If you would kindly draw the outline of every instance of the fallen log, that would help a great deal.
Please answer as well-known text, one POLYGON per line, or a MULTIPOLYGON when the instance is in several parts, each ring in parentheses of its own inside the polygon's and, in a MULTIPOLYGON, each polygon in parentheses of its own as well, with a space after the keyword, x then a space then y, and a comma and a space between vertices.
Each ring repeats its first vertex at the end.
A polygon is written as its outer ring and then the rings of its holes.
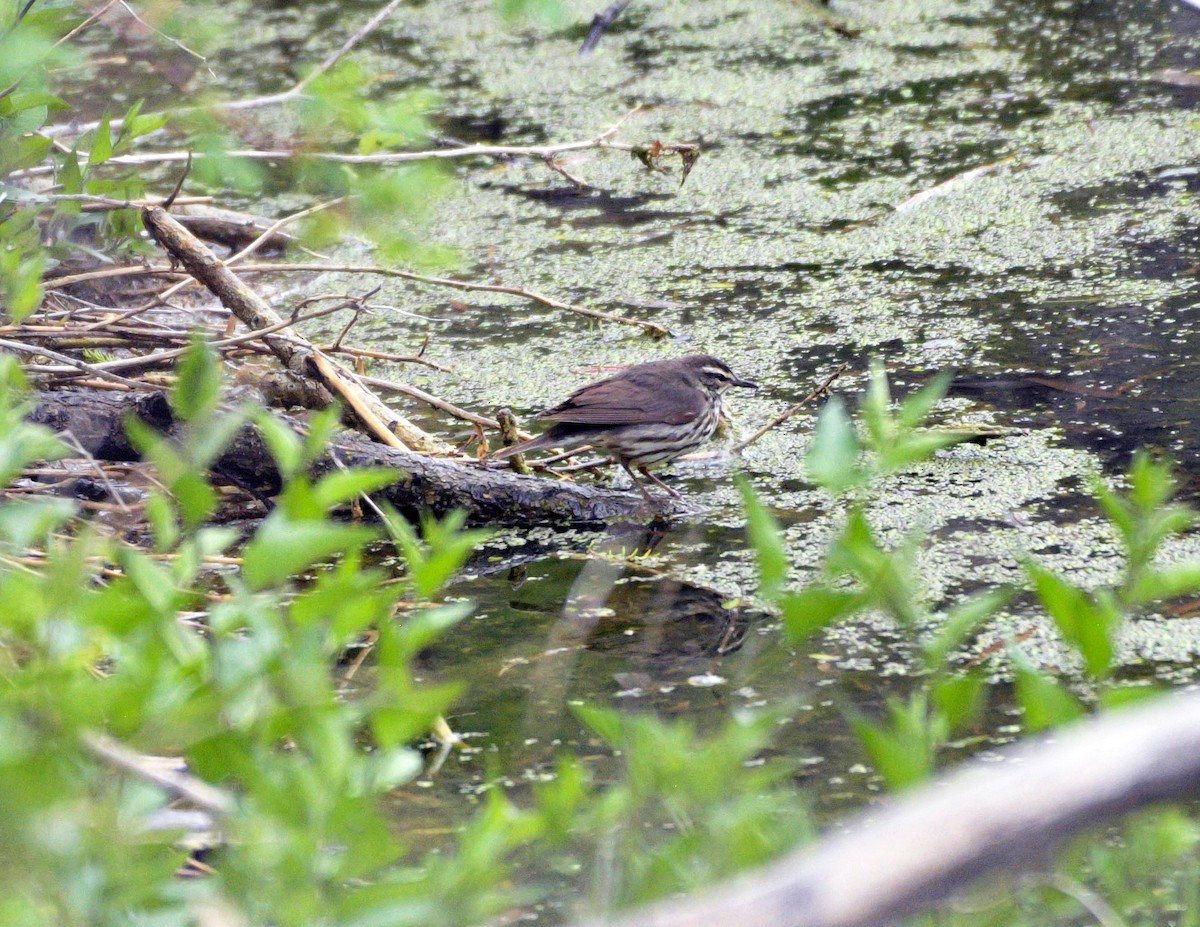
POLYGON ((797 850, 762 868, 683 899, 669 899, 609 919, 581 918, 572 927, 704 927, 735 924, 739 927, 881 927, 918 912, 931 910, 982 876, 1000 870, 1027 870, 1044 865, 1062 842, 1124 814, 1164 802, 1193 801, 1200 793, 1200 694, 1191 692, 1166 696, 1082 722, 1003 751, 1001 762, 976 760, 880 808, 870 809, 815 845, 797 850))
MULTIPOLYGON (((313 466, 316 476, 344 467, 386 467, 398 470, 398 481, 376 494, 411 519, 427 512, 441 516, 455 509, 465 510, 472 524, 595 526, 622 519, 644 520, 650 515, 674 518, 691 510, 686 503, 663 499, 662 507, 649 514, 639 494, 520 475, 509 470, 484 469, 452 459, 438 458, 381 445, 353 432, 336 436, 328 450, 313 466)), ((60 432, 70 432, 83 450, 100 460, 129 461, 140 459, 122 428, 125 417, 133 415, 162 433, 171 434, 178 428, 163 392, 137 393, 83 389, 42 392, 29 418, 60 432)), ((254 428, 243 428, 213 468, 241 485, 273 492, 279 487, 278 471, 266 445, 254 428)), ((294 420, 279 416, 296 427, 294 420)))

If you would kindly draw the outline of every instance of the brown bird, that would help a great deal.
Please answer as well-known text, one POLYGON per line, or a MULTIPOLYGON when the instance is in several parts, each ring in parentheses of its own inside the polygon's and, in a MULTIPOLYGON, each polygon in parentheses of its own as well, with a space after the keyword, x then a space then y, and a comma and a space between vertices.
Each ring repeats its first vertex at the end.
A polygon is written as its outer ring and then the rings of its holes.
POLYGON ((723 393, 731 386, 758 388, 755 382, 739 378, 725 363, 710 355, 696 355, 632 366, 611 377, 579 388, 560 404, 539 414, 536 418, 555 423, 540 437, 500 450, 494 457, 501 459, 520 453, 556 447, 570 448, 589 444, 607 453, 623 467, 648 502, 654 501, 633 468, 677 498, 679 494, 648 471, 648 466, 672 460, 706 443, 713 435, 724 412, 723 393))

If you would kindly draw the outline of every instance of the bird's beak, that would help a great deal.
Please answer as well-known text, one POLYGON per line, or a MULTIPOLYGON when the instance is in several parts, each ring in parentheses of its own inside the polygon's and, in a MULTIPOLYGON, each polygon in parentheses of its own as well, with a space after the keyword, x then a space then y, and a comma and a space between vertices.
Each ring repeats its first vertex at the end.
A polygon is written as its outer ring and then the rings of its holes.
POLYGON ((736 378, 730 382, 731 386, 757 389, 759 385, 753 381, 737 378, 736 378))

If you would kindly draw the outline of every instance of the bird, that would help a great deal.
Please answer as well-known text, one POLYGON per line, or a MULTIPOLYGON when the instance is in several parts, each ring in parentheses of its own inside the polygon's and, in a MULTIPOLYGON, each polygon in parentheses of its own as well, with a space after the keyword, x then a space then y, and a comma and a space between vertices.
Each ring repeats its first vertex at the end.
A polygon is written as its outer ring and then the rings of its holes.
POLYGON ((521 453, 559 447, 568 449, 589 444, 608 454, 623 468, 649 504, 655 501, 633 468, 677 499, 679 493, 648 471, 649 466, 670 461, 704 444, 713 436, 725 411, 723 395, 729 387, 757 388, 758 383, 738 377, 726 363, 710 355, 700 354, 630 366, 611 377, 581 387, 559 404, 538 414, 535 418, 553 423, 547 431, 535 438, 500 450, 492 458, 501 459, 521 453))

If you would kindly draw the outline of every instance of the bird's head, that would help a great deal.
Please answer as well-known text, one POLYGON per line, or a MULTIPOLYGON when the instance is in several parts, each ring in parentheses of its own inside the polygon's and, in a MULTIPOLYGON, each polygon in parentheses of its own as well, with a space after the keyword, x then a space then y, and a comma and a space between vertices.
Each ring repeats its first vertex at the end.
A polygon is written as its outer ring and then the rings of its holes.
POLYGON ((710 355, 696 355, 684 359, 687 364, 705 387, 716 394, 720 394, 732 386, 756 389, 759 385, 752 381, 740 378, 725 363, 710 355))

